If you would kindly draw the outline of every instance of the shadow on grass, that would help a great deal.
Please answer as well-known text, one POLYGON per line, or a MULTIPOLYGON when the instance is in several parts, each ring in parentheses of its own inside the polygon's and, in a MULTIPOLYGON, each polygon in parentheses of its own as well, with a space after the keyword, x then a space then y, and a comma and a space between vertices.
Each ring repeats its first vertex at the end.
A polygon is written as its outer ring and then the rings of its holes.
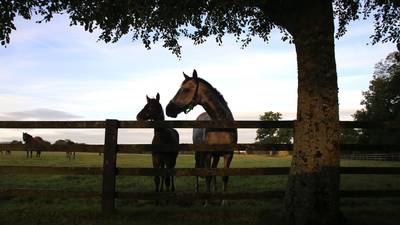
POLYGON ((11 224, 16 225, 37 224, 46 225, 50 224, 65 225, 114 225, 137 224, 148 225, 152 224, 173 225, 219 225, 223 224, 236 225, 247 224, 251 225, 266 224, 278 224, 281 210, 279 201, 275 201, 268 203, 259 203, 243 201, 238 202, 230 202, 228 206, 220 206, 218 202, 211 202, 209 207, 204 208, 201 202, 171 202, 167 205, 155 206, 154 202, 144 201, 117 201, 117 206, 118 210, 111 216, 104 216, 100 210, 100 202, 97 200, 75 200, 20 198, 3 199, 0 199, 0 224, 11 224))
MULTIPOLYGON (((0 202, 0 224, 24 225, 29 224, 51 225, 49 224, 66 225, 134 225, 138 224, 145 225, 155 224, 168 225, 243 225, 273 225, 283 225, 284 221, 283 214, 283 204, 281 200, 271 200, 267 202, 253 201, 230 201, 228 206, 220 206, 218 201, 209 203, 209 207, 204 208, 201 202, 175 202, 165 203, 155 207, 154 202, 146 201, 134 201, 120 200, 116 202, 117 209, 112 216, 104 216, 100 209, 100 201, 95 199, 81 200, 34 198, 9 198, 1 197, 0 202)), ((400 220, 400 198, 386 199, 369 199, 342 199, 342 210, 347 220, 349 225, 397 225, 400 220)))

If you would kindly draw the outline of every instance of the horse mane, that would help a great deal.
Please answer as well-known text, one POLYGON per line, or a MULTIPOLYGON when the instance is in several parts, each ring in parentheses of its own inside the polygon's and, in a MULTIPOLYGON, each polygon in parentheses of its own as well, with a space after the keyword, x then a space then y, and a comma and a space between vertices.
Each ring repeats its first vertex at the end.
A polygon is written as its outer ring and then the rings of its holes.
POLYGON ((225 107, 228 107, 228 104, 221 93, 214 87, 208 82, 207 81, 203 79, 198 77, 197 79, 204 84, 213 90, 214 90, 217 95, 217 97, 221 99, 223 101, 221 101, 225 107))

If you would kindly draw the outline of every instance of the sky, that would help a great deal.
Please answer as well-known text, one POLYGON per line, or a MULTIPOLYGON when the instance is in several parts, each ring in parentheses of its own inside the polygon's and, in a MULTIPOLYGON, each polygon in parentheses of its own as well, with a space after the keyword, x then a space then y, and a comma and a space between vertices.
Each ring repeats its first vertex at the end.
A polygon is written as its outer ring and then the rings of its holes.
MULTIPOLYGON (((257 120, 264 111, 282 112, 284 120, 296 120, 297 84, 297 65, 294 45, 281 41, 279 32, 274 31, 268 44, 255 37, 247 48, 242 49, 232 36, 225 36, 221 47, 211 38, 203 45, 193 45, 189 39, 181 39, 182 51, 182 58, 178 58, 162 46, 161 42, 153 45, 151 50, 146 50, 140 41, 131 42, 129 34, 116 43, 105 43, 98 40, 98 33, 89 33, 79 26, 70 26, 66 15, 56 15, 51 22, 39 24, 18 18, 16 22, 17 30, 11 34, 11 43, 5 48, 0 46, 0 120, 103 120, 108 119, 133 120, 146 103, 146 95, 153 97, 159 92, 161 96, 161 103, 164 107, 175 94, 183 80, 182 71, 190 75, 195 68, 200 77, 206 80, 219 90, 227 102, 236 120, 257 120)), ((361 109, 362 91, 367 91, 374 69, 374 65, 396 49, 393 43, 371 45, 369 37, 373 32, 372 22, 362 20, 351 23, 345 36, 335 41, 335 50, 338 76, 340 120, 352 120, 351 115, 357 110, 361 109)), ((22 139, 22 132, 27 132, 53 142, 59 139, 70 139, 77 142, 92 144, 102 144, 104 139, 104 130, 30 129, 0 129, 0 142, 22 139)), ((150 143, 152 138, 152 129, 124 129, 119 131, 119 143, 150 143)), ((239 129, 239 143, 254 143, 255 129, 239 129)), ((182 120, 193 120, 204 110, 198 105, 193 111, 186 115, 180 114, 177 119, 182 120)), ((191 143, 191 129, 179 129, 181 139, 181 143, 191 143)))

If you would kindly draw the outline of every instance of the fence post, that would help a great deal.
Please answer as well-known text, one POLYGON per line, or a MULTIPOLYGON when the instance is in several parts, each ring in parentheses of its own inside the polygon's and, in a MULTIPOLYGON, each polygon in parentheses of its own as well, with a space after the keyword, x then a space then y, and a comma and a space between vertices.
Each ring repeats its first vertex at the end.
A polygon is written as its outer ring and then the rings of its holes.
POLYGON ((116 165, 116 157, 118 145, 117 142, 119 122, 118 120, 109 120, 107 119, 105 123, 105 139, 103 157, 103 173, 102 196, 102 209, 103 213, 110 214, 112 213, 115 207, 114 202, 115 197, 116 165))

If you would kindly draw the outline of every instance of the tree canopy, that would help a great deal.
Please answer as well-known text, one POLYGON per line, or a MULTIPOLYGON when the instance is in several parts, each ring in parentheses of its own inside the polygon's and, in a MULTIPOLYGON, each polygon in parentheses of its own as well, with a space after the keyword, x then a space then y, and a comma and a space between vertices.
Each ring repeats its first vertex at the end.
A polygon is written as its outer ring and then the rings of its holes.
MULTIPOLYGON (((295 1, 290 0, 274 1, 238 0, 185 0, 181 1, 163 0, 144 1, 140 0, 123 0, 119 1, 99 0, 93 1, 85 0, 81 1, 73 0, 29 0, 25 1, 3 0, 0 4, 0 41, 2 45, 10 44, 10 34, 16 29, 15 22, 16 17, 20 16, 25 19, 31 19, 33 15, 38 15, 40 20, 36 22, 50 21, 55 13, 65 13, 69 15, 71 25, 82 25, 86 31, 92 32, 96 30, 101 31, 99 39, 108 42, 116 42, 124 35, 131 35, 132 40, 141 40, 146 48, 150 48, 156 41, 163 40, 163 47, 170 49, 174 54, 181 55, 180 37, 191 38, 195 44, 201 44, 211 35, 218 43, 222 43, 222 37, 226 34, 233 34, 244 47, 251 42, 252 37, 257 36, 268 42, 271 30, 277 28, 283 33, 282 40, 292 40, 291 35, 298 29, 292 21, 293 17, 301 15, 301 11, 314 6, 315 0, 295 1)), ((346 27, 351 21, 372 16, 375 26, 375 31, 372 37, 372 43, 381 42, 400 42, 400 1, 394 0, 332 0, 334 15, 340 22, 336 34, 338 38, 346 33, 346 27)))
POLYGON ((70 145, 77 144, 69 139, 60 139, 54 142, 56 143, 53 144, 58 145, 70 145))
MULTIPOLYGON (((384 60, 376 64, 373 78, 370 82, 369 90, 362 93, 364 98, 361 102, 365 109, 358 110, 354 115, 355 121, 400 121, 400 50, 389 54, 384 60)), ((389 144, 400 143, 399 137, 400 135, 400 131, 392 130, 363 129, 360 138, 360 142, 365 143, 389 144)))
MULTIPOLYGON (((256 132, 257 135, 256 138, 257 143, 264 144, 290 144, 292 143, 293 135, 293 129, 285 128, 259 128, 256 132)), ((281 119, 282 119, 282 114, 278 112, 275 113, 271 111, 267 112, 266 112, 262 115, 260 115, 259 119, 263 121, 277 121, 281 119)))

